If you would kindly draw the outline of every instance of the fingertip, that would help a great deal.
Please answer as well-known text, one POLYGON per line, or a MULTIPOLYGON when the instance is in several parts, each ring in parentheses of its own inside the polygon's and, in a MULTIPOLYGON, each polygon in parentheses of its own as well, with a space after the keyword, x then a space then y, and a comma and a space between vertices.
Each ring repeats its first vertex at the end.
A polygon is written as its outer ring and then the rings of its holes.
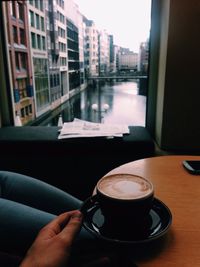
POLYGON ((72 214, 71 219, 77 219, 81 221, 83 217, 83 214, 78 210, 73 213, 75 214, 72 214))

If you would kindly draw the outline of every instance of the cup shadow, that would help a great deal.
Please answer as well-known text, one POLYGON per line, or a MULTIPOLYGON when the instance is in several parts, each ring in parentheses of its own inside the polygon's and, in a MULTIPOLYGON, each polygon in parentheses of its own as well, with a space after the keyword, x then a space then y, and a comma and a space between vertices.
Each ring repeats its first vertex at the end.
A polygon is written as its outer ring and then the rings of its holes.
POLYGON ((105 247, 109 250, 114 251, 112 252, 118 254, 119 262, 120 260, 123 262, 134 263, 135 265, 141 261, 147 261, 159 256, 170 244, 173 238, 173 234, 171 230, 169 232, 155 240, 150 241, 150 242, 138 244, 117 244, 105 243, 105 240, 104 243, 104 247, 105 247))

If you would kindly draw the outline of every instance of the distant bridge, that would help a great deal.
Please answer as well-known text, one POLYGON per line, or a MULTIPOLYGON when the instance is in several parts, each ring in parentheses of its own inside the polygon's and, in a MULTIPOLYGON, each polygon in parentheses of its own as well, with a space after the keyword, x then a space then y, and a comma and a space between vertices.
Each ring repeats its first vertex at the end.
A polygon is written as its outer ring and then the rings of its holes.
POLYGON ((98 80, 113 79, 117 79, 115 80, 119 79, 122 80, 133 79, 131 80, 136 79, 146 79, 147 77, 147 75, 141 75, 143 76, 137 75, 120 75, 118 76, 91 76, 87 78, 90 80, 98 80))

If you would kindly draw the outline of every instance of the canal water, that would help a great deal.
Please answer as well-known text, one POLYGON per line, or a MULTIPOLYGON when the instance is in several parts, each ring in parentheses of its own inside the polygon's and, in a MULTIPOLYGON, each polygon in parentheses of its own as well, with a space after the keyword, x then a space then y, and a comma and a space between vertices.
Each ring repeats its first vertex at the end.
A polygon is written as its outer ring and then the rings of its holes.
MULTIPOLYGON (((140 95, 139 82, 129 81, 122 82, 111 82, 102 84, 98 82, 93 86, 89 86, 85 90, 81 92, 77 95, 73 97, 62 106, 60 114, 62 115, 63 122, 73 121, 74 118, 77 118, 94 122, 111 123, 120 124, 124 124, 138 126, 145 126, 146 106, 146 95, 140 95)), ((57 113, 56 116, 51 118, 47 125, 50 126, 57 126, 59 117, 57 113)))

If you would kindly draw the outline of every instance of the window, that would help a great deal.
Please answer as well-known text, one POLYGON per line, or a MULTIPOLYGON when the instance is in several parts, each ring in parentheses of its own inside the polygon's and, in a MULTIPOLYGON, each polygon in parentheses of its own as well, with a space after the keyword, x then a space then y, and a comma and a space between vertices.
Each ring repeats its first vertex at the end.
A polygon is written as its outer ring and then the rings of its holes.
POLYGON ((10 10, 12 17, 15 17, 16 19, 16 14, 15 3, 17 2, 11 1, 10 2, 10 10))
POLYGON ((25 33, 24 29, 20 29, 20 44, 26 45, 24 44, 26 44, 25 39, 25 33))
POLYGON ((30 10, 29 13, 30 25, 33 27, 35 27, 34 16, 34 12, 30 10))
POLYGON ((40 18, 38 14, 36 14, 36 28, 39 29, 40 29, 40 18))
POLYGON ((45 18, 41 17, 41 30, 44 31, 45 31, 44 24, 44 19, 45 18))
POLYGON ((43 11, 44 11, 44 5, 43 1, 40 1, 40 10, 43 11))
POLYGON ((31 40, 32 48, 34 48, 35 50, 36 46, 36 37, 35 33, 31 32, 31 40))
POLYGON ((40 49, 41 49, 41 36, 37 34, 37 48, 40 49))
POLYGON ((47 16, 46 21, 46 29, 49 30, 50 28, 49 18, 47 16))
POLYGON ((29 107, 29 114, 32 114, 32 105, 27 106, 29 107))
POLYGON ((21 108, 20 113, 21 113, 21 117, 24 118, 25 116, 25 112, 24 108, 21 108))
POLYGON ((18 72, 20 69, 19 57, 19 53, 17 52, 15 52, 15 65, 18 72))
POLYGON ((27 117, 29 114, 29 110, 28 106, 25 106, 25 113, 27 117))
POLYGON ((46 37, 42 36, 42 49, 45 50, 46 48, 45 38, 46 37))
POLYGON ((14 43, 18 44, 16 43, 18 43, 18 39, 17 28, 16 26, 13 26, 13 35, 14 43))
POLYGON ((19 89, 20 99, 22 99, 26 97, 27 97, 26 86, 27 86, 27 82, 26 78, 21 78, 23 79, 17 79, 18 89, 19 89))
POLYGON ((53 75, 50 75, 50 86, 53 87, 53 75))
MULTIPOLYGON (((79 79, 80 73, 80 66, 82 66, 81 72, 82 78, 99 74, 97 70, 101 70, 105 73, 111 71, 113 74, 118 71, 125 72, 129 63, 120 64, 122 69, 119 69, 120 63, 123 59, 118 60, 119 52, 116 56, 113 51, 119 49, 120 45, 116 49, 117 41, 113 35, 113 45, 108 46, 108 34, 98 40, 98 32, 97 27, 92 23, 96 20, 92 16, 89 20, 80 22, 79 28, 77 28, 76 20, 72 15, 70 20, 65 18, 64 13, 61 9, 67 1, 59 0, 57 2, 60 7, 56 7, 56 1, 52 0, 47 0, 43 1, 37 0, 31 1, 27 0, 27 8, 24 8, 24 1, 9 1, 5 4, 10 7, 4 10, 10 10, 10 16, 8 20, 11 24, 13 35, 9 32, 9 34, 17 45, 13 46, 15 50, 11 50, 14 62, 18 71, 23 71, 19 74, 25 75, 25 69, 28 75, 29 70, 28 66, 33 66, 32 78, 34 89, 38 94, 33 96, 38 100, 32 99, 36 104, 39 103, 41 114, 36 107, 36 112, 33 110, 34 115, 42 114, 42 107, 46 106, 44 110, 48 111, 48 105, 49 101, 47 96, 52 94, 47 81, 52 82, 48 72, 43 76, 43 67, 37 73, 35 64, 39 65, 41 59, 47 63, 43 65, 52 72, 59 72, 59 74, 66 72, 65 82, 62 83, 68 85, 64 88, 62 93, 64 97, 69 95, 69 88, 72 88, 75 83, 75 78, 79 79), (53 5, 53 10, 46 12, 46 5, 53 5), (25 21, 29 15, 29 25, 23 25, 20 21, 25 21), (28 51, 30 46, 31 55, 30 59, 24 51, 28 51), (51 32, 45 30, 51 22, 51 32), (16 10, 18 20, 13 19, 16 10), (104 41, 101 47, 99 45, 100 40, 104 41), (113 59, 112 64, 108 59, 112 57, 113 59), (60 68, 60 66, 67 66, 67 68, 60 68), (69 79, 69 72, 70 74, 73 79, 69 79), (62 25, 62 23, 68 24, 67 26, 62 25), (101 58, 98 55, 98 51, 100 52, 101 58), (69 85, 72 80, 73 86, 69 85), (56 12, 56 19, 54 13, 51 12, 56 12), (46 49, 51 46, 52 49, 46 49), (46 93, 43 94, 43 88, 46 93), (59 51, 57 49, 59 43, 59 51), (20 44, 27 47, 20 46, 20 44), (88 66, 85 65, 87 61, 88 66)), ((141 66, 141 70, 147 70, 148 52, 144 57, 145 61, 141 66)), ((128 30, 129 34, 129 39, 133 39, 132 28, 125 26, 124 31, 128 30)), ((123 24, 123 15, 122 13, 119 22, 123 24)), ((56 84, 58 84, 57 77, 56 78, 56 84)), ((17 80, 14 76, 13 81, 17 80)), ((75 92, 79 91, 78 87, 75 92)), ((124 50, 122 54, 126 52, 124 50)))
POLYGON ((24 5, 22 3, 18 2, 17 4, 18 8, 18 15, 20 20, 23 21, 24 21, 24 5))
POLYGON ((35 0, 35 6, 38 10, 39 8, 39 0, 35 0))
POLYGON ((21 58, 21 65, 22 69, 26 70, 27 68, 27 57, 26 53, 22 53, 20 54, 21 58))

